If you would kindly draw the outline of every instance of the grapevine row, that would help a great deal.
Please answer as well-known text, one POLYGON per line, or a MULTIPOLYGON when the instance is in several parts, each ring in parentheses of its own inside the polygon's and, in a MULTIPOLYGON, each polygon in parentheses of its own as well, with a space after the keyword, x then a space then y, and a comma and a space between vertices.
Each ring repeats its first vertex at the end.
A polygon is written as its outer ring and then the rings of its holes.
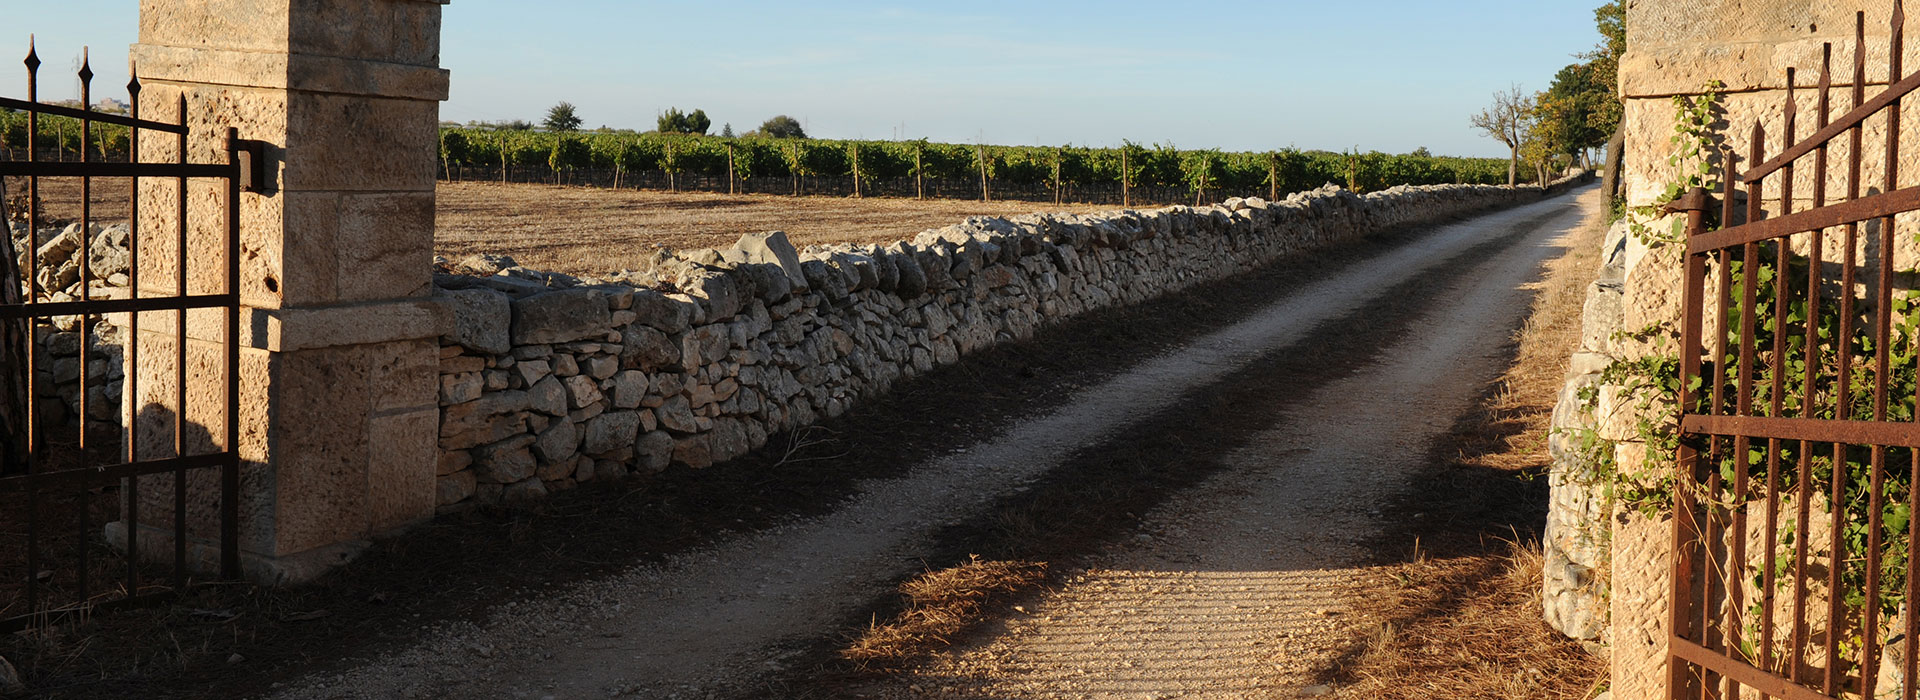
POLYGON ((1020 189, 1113 186, 1174 188, 1199 194, 1210 190, 1248 194, 1286 194, 1332 182, 1365 192, 1393 186, 1456 183, 1496 184, 1505 182, 1506 161, 1494 159, 1313 151, 1227 152, 1215 149, 1180 150, 1168 145, 1145 146, 1128 142, 1119 148, 986 146, 917 141, 866 141, 811 139, 733 138, 649 133, 568 133, 453 127, 441 130, 441 161, 445 171, 497 168, 502 178, 529 167, 544 168, 557 182, 571 171, 591 170, 633 173, 664 173, 671 186, 676 177, 733 180, 790 177, 795 195, 801 193, 807 178, 852 178, 856 194, 866 190, 860 181, 941 180, 977 180, 984 194, 996 185, 1020 189))

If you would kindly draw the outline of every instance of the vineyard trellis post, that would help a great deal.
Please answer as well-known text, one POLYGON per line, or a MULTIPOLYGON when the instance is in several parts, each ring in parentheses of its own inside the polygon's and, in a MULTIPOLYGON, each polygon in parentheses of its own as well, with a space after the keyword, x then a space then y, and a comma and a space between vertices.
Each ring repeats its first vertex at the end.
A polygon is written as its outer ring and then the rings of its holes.
POLYGON ((614 160, 614 174, 613 189, 617 190, 621 188, 624 165, 628 150, 632 144, 629 141, 622 139, 619 146, 615 151, 614 160))
POLYGON ((1131 199, 1130 195, 1131 177, 1128 149, 1123 141, 1121 152, 1121 179, 1124 208, 1131 208, 1131 199))
POLYGON ((797 143, 790 140, 787 146, 789 169, 792 185, 792 196, 797 197, 801 195, 800 166, 800 158, 797 143))
POLYGON ((916 199, 925 199, 924 188, 923 147, 916 144, 914 155, 914 167, 915 177, 916 199))
POLYGON ((851 169, 853 181, 853 198, 862 198, 861 187, 861 175, 859 153, 859 143, 854 143, 850 145, 851 153, 851 169))
POLYGON ((1200 206, 1203 202, 1208 183, 1208 175, 1212 163, 1211 156, 1203 152, 1199 157, 1198 164, 1198 176, 1195 180, 1195 201, 1194 206, 1200 206))
POLYGON ((735 152, 734 144, 730 142, 726 145, 727 151, 727 162, 728 176, 729 194, 732 195, 738 194, 736 179, 735 152))
POLYGON ((1061 161, 1061 149, 1056 147, 1053 151, 1053 166, 1052 170, 1054 195, 1054 204, 1059 206, 1062 202, 1061 161))
POLYGON ((1274 152, 1268 152, 1269 178, 1270 190, 1269 201, 1278 201, 1278 181, 1277 176, 1279 155, 1274 152))
POLYGON ((982 197, 982 202, 990 202, 989 176, 984 145, 976 145, 976 157, 979 169, 982 197))

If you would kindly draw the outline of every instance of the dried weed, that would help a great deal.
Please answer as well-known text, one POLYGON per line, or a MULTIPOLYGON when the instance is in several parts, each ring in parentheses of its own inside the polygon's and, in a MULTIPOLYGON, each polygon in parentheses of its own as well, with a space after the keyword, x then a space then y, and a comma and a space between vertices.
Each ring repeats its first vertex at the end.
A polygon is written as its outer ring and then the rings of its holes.
POLYGON ((1046 563, 1018 561, 984 561, 975 555, 965 564, 929 572, 904 583, 898 588, 906 600, 906 608, 884 624, 876 623, 839 653, 842 657, 871 668, 896 666, 948 645, 956 635, 978 620, 980 612, 990 600, 1022 592, 1046 578, 1046 563))

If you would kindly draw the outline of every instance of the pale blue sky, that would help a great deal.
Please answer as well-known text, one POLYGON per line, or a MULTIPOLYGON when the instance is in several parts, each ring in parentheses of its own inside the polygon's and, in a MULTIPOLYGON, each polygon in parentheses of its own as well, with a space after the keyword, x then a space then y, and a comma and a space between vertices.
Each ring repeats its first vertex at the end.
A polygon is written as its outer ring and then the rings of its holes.
MULTIPOLYGON (((876 2, 638 2, 607 0, 455 0, 444 8, 442 65, 452 70, 452 97, 441 107, 444 120, 538 119, 559 99, 574 102, 587 125, 650 129, 656 114, 667 107, 706 109, 717 133, 724 122, 743 132, 781 112, 804 120, 811 135, 838 138, 919 138, 958 142, 1114 145, 1121 140, 1243 150, 1283 147, 1408 151, 1423 145, 1442 155, 1505 155, 1504 148, 1467 127, 1468 117, 1511 83, 1542 90, 1556 71, 1598 42, 1591 11, 1603 0, 1425 0, 1218 2, 1051 2, 988 0, 918 7, 876 2)), ((38 33, 45 99, 72 97, 71 63, 83 44, 92 44, 97 96, 124 96, 126 47, 135 40, 138 0, 6 0, 9 31, 0 40, 0 95, 24 97, 23 58, 27 32, 38 33)))

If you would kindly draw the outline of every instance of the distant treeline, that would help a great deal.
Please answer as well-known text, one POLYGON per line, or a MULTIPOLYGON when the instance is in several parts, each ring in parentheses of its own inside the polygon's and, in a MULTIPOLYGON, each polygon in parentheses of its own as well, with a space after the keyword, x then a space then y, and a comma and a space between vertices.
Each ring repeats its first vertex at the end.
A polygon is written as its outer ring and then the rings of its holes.
MULTIPOLYGON (((1228 152, 1215 149, 1179 149, 1166 145, 1145 146, 1128 142, 1118 148, 991 146, 914 141, 869 141, 706 136, 648 133, 563 133, 450 126, 441 130, 442 172, 471 177, 491 167, 502 180, 519 180, 529 168, 544 169, 551 181, 572 181, 575 171, 608 171, 625 187, 663 179, 675 189, 681 180, 729 182, 789 177, 795 195, 806 189, 806 178, 849 179, 855 192, 868 193, 868 183, 928 182, 943 181, 941 190, 952 191, 954 181, 975 182, 974 193, 1001 187, 1019 191, 1130 187, 1281 195, 1334 183, 1364 192, 1404 184, 1505 183, 1506 161, 1498 159, 1442 157, 1423 154, 1341 153, 1287 149, 1265 152, 1228 152)), ((600 183, 607 178, 597 175, 585 179, 600 183)))

